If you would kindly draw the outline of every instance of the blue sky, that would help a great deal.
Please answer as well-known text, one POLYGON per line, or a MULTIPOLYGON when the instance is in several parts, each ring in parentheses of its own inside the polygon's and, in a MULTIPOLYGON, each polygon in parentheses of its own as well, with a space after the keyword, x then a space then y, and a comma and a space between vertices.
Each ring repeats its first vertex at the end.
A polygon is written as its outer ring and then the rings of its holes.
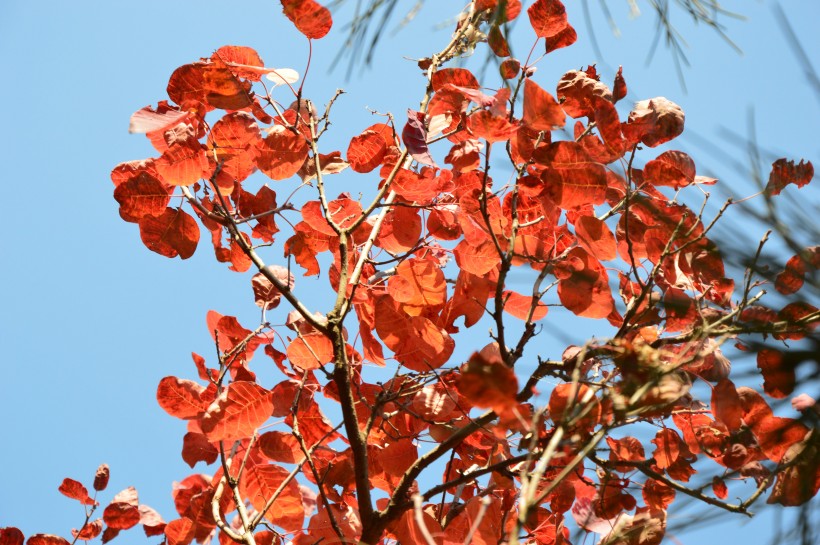
MULTIPOLYGON (((268 65, 303 70, 308 44, 281 14, 278 1, 250 0, 238 3, 211 1, 70 2, 5 0, 0 7, 0 46, 6 66, 0 92, 0 156, 3 166, 6 228, 0 244, 3 260, 0 308, 2 445, 0 452, 0 526, 17 525, 27 535, 37 532, 64 534, 83 523, 82 508, 56 491, 64 476, 90 483, 98 463, 110 463, 112 476, 106 500, 129 484, 138 487, 141 499, 172 520, 171 484, 192 472, 179 457, 185 425, 167 416, 155 403, 156 384, 164 375, 195 376, 190 351, 210 357, 213 351, 204 323, 208 309, 237 316, 251 325, 258 317, 246 275, 239 275, 216 263, 204 237, 196 255, 188 261, 170 260, 151 253, 141 244, 136 226, 120 221, 108 173, 118 162, 149 157, 153 152, 145 138, 127 133, 131 113, 164 98, 168 77, 176 67, 208 55, 223 44, 255 47, 268 65)), ((745 14, 747 21, 725 20, 728 34, 744 53, 739 55, 708 28, 693 26, 677 12, 691 67, 683 69, 687 90, 683 91, 667 49, 661 47, 648 65, 646 59, 654 28, 647 4, 638 2, 645 14, 631 19, 627 1, 609 3, 622 35, 615 38, 592 0, 593 24, 604 58, 594 54, 579 2, 567 2, 571 22, 579 32, 579 43, 542 59, 536 81, 551 92, 561 73, 597 62, 605 82, 611 82, 617 65, 623 65, 631 101, 665 95, 686 111, 687 132, 712 141, 709 147, 686 135, 675 147, 691 152, 702 174, 718 177, 725 191, 740 197, 752 193, 747 173, 738 171, 730 159, 746 163, 745 153, 729 140, 724 129, 747 135, 749 112, 755 111, 757 143, 779 156, 817 161, 820 155, 816 130, 820 107, 775 21, 771 2, 726 2, 727 8, 745 14)), ((328 71, 344 37, 341 13, 329 37, 316 43, 305 94, 322 105, 338 86, 348 91, 337 107, 327 149, 346 149, 348 139, 376 121, 365 107, 402 117, 407 108, 416 108, 423 88, 413 59, 428 55, 448 39, 451 25, 435 29, 465 2, 428 2, 414 23, 394 35, 386 35, 370 69, 357 70, 345 80, 345 65, 328 71)), ((817 29, 820 3, 783 1, 783 8, 807 52, 820 51, 817 29)), ((765 513, 741 529, 733 518, 708 530, 715 542, 730 536, 753 544, 770 531, 771 517, 765 513)), ((794 195, 817 211, 818 190, 809 186, 794 195)), ((117 538, 122 543, 142 542, 138 529, 117 538)), ((753 240, 765 231, 760 225, 748 224, 753 240)), ((564 347, 554 343, 543 349, 557 356, 564 347)), ((518 31, 531 44, 525 17, 518 31)), ((729 220, 747 225, 739 211, 729 220)), ((697 543, 696 535, 686 535, 681 541, 697 543)), ((352 185, 343 189, 355 194, 361 190, 352 185)))

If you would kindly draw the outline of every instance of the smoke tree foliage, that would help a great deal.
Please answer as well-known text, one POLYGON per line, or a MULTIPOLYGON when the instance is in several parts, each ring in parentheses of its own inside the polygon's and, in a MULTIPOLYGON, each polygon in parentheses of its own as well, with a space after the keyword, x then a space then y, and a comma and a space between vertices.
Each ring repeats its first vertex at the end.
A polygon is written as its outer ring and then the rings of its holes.
MULTIPOLYGON (((186 259, 210 242, 217 260, 248 279, 248 303, 262 307, 260 323, 246 324, 212 310, 206 320, 218 357, 194 355, 190 375, 161 379, 156 400, 169 415, 187 421, 181 456, 193 469, 172 491, 176 512, 162 515, 140 503, 134 487, 121 491, 98 514, 97 492, 105 490, 110 470, 101 465, 90 492, 83 483, 67 478, 58 490, 85 505, 87 515, 72 541, 100 538, 104 544, 134 526, 173 545, 208 542, 256 544, 569 544, 571 528, 597 534, 601 544, 657 545, 664 539, 668 511, 684 496, 732 513, 750 516, 756 501, 799 507, 820 489, 820 437, 803 419, 774 416, 772 400, 793 397, 794 412, 815 410, 812 397, 794 393, 800 363, 783 342, 808 337, 820 322, 820 310, 800 298, 801 285, 820 265, 817 246, 791 257, 772 287, 791 299, 783 306, 769 303, 753 266, 737 281, 727 277, 719 248, 708 235, 731 201, 710 217, 681 200, 718 181, 698 174, 693 158, 682 152, 653 150, 683 133, 684 111, 663 96, 623 105, 627 82, 620 70, 612 83, 600 80, 594 67, 567 71, 557 83, 538 80, 536 62, 577 39, 560 0, 474 0, 461 12, 450 41, 417 63, 425 79, 416 109, 349 132, 347 149, 324 148, 337 95, 321 106, 304 96, 297 71, 267 67, 255 50, 231 44, 172 72, 165 99, 132 115, 130 131, 147 135, 156 157, 118 164, 111 172, 121 219, 134 224, 145 247, 166 257, 186 259), (561 328, 561 311, 605 323, 609 335, 566 347, 560 360, 545 359, 536 341, 543 328, 561 328), (723 344, 755 351, 764 391, 735 384, 723 344), (500 59, 500 71, 483 81, 454 61, 478 48, 487 48, 500 59), (333 290, 322 308, 309 307, 299 280, 316 275, 333 290), (478 323, 491 328, 466 362, 453 357, 455 348, 478 323), (527 58, 510 58, 507 22, 534 44, 527 58), (337 180, 353 172, 364 195, 354 196, 337 180), (533 282, 511 286, 510 274, 525 269, 533 282), (273 383, 256 378, 262 367, 279 375, 273 383)), ((331 12, 313 0, 281 0, 284 14, 317 48, 332 26, 331 12)), ((776 160, 761 199, 796 190, 813 179, 812 163, 776 160)), ((68 544, 64 537, 36 534, 26 540, 31 545, 68 544)), ((0 528, 0 545, 23 544, 20 530, 0 528)))

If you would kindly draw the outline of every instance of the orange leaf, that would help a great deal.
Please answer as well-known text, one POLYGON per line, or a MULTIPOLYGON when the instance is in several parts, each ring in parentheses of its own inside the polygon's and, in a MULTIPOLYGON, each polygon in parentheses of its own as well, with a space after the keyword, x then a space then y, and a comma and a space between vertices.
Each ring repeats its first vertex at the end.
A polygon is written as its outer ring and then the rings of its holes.
POLYGON ((617 258, 617 250, 615 238, 609 227, 605 223, 594 216, 581 216, 575 223, 576 236, 580 244, 594 257, 600 261, 611 260, 617 258))
POLYGON ((204 434, 196 432, 187 432, 183 438, 182 458, 192 469, 198 461, 204 461, 207 465, 215 462, 219 453, 212 443, 206 438, 204 434))
POLYGON ((299 171, 308 156, 309 147, 303 136, 281 125, 275 125, 267 137, 257 144, 259 153, 257 160, 257 165, 261 171, 274 180, 283 180, 291 177, 299 171))
MULTIPOLYGON (((55 535, 45 534, 34 534, 29 537, 27 541, 27 545, 69 545, 69 542, 63 538, 55 535)), ((5 537, 5 534, 0 534, 0 537, 5 537)))
POLYGON ((406 313, 412 316, 418 316, 428 309, 432 310, 444 304, 446 300, 447 290, 444 274, 435 261, 431 259, 417 259, 404 260, 396 269, 396 274, 389 279, 388 286, 388 292, 406 313))
POLYGON ((497 358, 487 359, 480 352, 475 352, 461 368, 461 373, 458 377, 456 384, 457 390, 475 406, 481 408, 490 408, 499 414, 512 407, 517 403, 518 383, 514 371, 497 358))
POLYGON ((606 201, 606 170, 603 164, 593 161, 582 145, 575 142, 561 141, 553 143, 545 147, 540 147, 533 152, 533 158, 537 163, 546 167, 541 177, 546 187, 546 193, 558 206, 564 209, 569 209, 590 204, 597 205, 606 201))
POLYGON ((161 216, 170 201, 170 196, 167 186, 158 179, 147 172, 140 172, 137 176, 129 179, 116 187, 114 193, 114 198, 120 205, 119 213, 122 219, 128 222, 137 222, 145 216, 161 216))
POLYGON ((296 366, 304 370, 309 370, 318 369, 322 366, 334 360, 333 346, 332 342, 323 334, 316 332, 301 335, 292 341, 288 346, 287 351, 287 355, 292 365, 296 366))
POLYGON ((673 139, 682 133, 684 128, 685 115, 681 108, 676 104, 662 96, 647 100, 639 101, 630 113, 627 124, 623 126, 624 135, 631 141, 635 143, 639 141, 650 147, 655 147, 673 139))
MULTIPOLYGON (((392 142, 388 141, 383 134, 384 130, 376 129, 371 127, 362 132, 361 134, 351 139, 347 152, 347 160, 353 170, 360 173, 365 173, 370 172, 381 164, 389 146, 392 142)), ((380 126, 386 128, 392 133, 392 129, 385 125, 380 126)), ((377 124, 372 127, 378 127, 377 124)))
POLYGON ((531 295, 527 296, 508 290, 503 291, 504 305, 504 310, 517 318, 524 320, 537 321, 542 319, 546 316, 548 309, 547 305, 539 301, 535 301, 531 295), (532 309, 532 316, 529 315, 532 309))
POLYGON ((663 153, 656 158, 648 162, 643 169, 644 179, 656 186, 667 186, 679 189, 695 182, 696 171, 694 161, 686 153, 678 151, 670 150, 663 153))
POLYGON ((162 214, 157 216, 149 215, 145 216, 139 220, 140 234, 142 240, 148 249, 166 257, 172 258, 178 256, 182 259, 186 259, 192 256, 196 249, 200 236, 200 229, 195 219, 182 210, 167 207, 162 214))
POLYGON ((65 478, 58 489, 60 493, 79 502, 84 505, 97 505, 98 503, 90 497, 86 488, 86 487, 77 481, 69 478, 65 478))
POLYGON ((375 308, 376 332, 387 347, 394 352, 394 357, 406 367, 415 371, 423 372, 440 367, 448 361, 454 349, 454 341, 446 331, 424 316, 410 316, 399 308, 388 294, 377 298, 375 308))
POLYGON ((310 39, 320 39, 326 35, 330 30, 332 26, 332 18, 329 10, 313 0, 281 0, 284 13, 287 17, 303 35, 310 39))
POLYGON ((256 170, 256 159, 259 153, 261 137, 258 125, 252 116, 245 112, 233 112, 226 115, 214 124, 208 137, 209 156, 218 162, 222 162, 222 172, 227 176, 238 182, 245 179, 256 170))
POLYGON ((683 443, 679 435, 672 429, 666 428, 658 431, 655 438, 652 441, 656 446, 653 456, 658 467, 662 469, 667 468, 676 462, 680 455, 683 443))
POLYGON ((88 523, 79 530, 72 529, 72 534, 77 540, 86 541, 94 539, 102 532, 103 526, 103 519, 97 519, 88 523))
POLYGON ((161 180, 166 183, 175 186, 187 186, 195 183, 207 175, 209 167, 208 160, 203 146, 195 137, 173 143, 156 161, 155 166, 161 180))
MULTIPOLYGON (((257 511, 264 509, 267 501, 288 477, 288 471, 281 467, 271 464, 248 464, 240 479, 240 488, 242 495, 248 499, 257 511)), ((295 480, 290 480, 281 492, 272 506, 267 512, 266 516, 273 524, 282 528, 287 532, 294 532, 302 528, 305 513, 298 484, 295 480)))
POLYGON ((724 423, 731 432, 738 430, 741 425, 741 420, 743 416, 743 409, 740 398, 734 385, 731 380, 724 378, 714 387, 712 394, 712 412, 716 419, 724 423))
POLYGON ((210 400, 203 399, 206 388, 191 380, 182 379, 172 376, 167 376, 160 381, 157 391, 157 399, 160 406, 171 416, 182 419, 193 419, 199 417, 209 406, 213 393, 210 400))
POLYGON ((173 520, 168 523, 165 528, 165 538, 168 545, 187 545, 191 543, 195 537, 196 525, 191 519, 184 517, 182 518, 173 520))
POLYGON ((726 499, 728 496, 728 489, 724 480, 717 476, 713 477, 712 486, 713 491, 716 497, 720 499, 726 499))
POLYGON ((527 11, 532 26, 537 36, 547 39, 547 52, 570 45, 576 41, 577 36, 573 28, 569 25, 564 5, 558 0, 537 0, 527 11))
POLYGON ((273 410, 273 401, 271 392, 252 382, 246 381, 238 381, 230 384, 208 409, 200 421, 202 431, 210 441, 230 441, 250 437, 270 416, 273 410))
POLYGON ((263 454, 273 461, 292 464, 301 462, 303 455, 298 441, 292 434, 276 431, 263 433, 259 438, 259 446, 263 454))
POLYGON ((509 122, 506 117, 493 115, 489 110, 479 110, 471 114, 467 119, 467 126, 469 131, 477 138, 482 138, 491 143, 494 142, 506 141, 516 132, 517 126, 509 122))
POLYGON ((523 110, 523 121, 533 129, 541 131, 550 131, 561 128, 565 125, 566 114, 553 96, 543 89, 530 79, 525 79, 523 110))

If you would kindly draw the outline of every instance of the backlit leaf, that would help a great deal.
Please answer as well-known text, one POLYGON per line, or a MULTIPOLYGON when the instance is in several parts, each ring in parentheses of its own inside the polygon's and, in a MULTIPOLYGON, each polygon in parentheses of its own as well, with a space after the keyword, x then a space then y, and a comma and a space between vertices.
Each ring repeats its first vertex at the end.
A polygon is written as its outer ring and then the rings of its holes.
MULTIPOLYGON (((257 511, 263 510, 268 500, 273 494, 284 482, 289 472, 283 468, 273 464, 250 464, 245 470, 240 481, 240 487, 243 497, 247 497, 257 511)), ((266 514, 267 519, 287 532, 294 532, 302 528, 305 513, 298 485, 295 480, 290 480, 266 514)))
POLYGON ((157 391, 157 399, 159 404, 169 415, 183 419, 191 419, 199 417, 207 408, 211 400, 202 399, 206 388, 191 380, 182 379, 172 376, 167 376, 160 381, 157 391))
POLYGON ((550 131, 563 127, 565 123, 566 115, 564 111, 555 99, 547 92, 530 79, 526 79, 524 85, 523 121, 533 129, 541 131, 545 130, 550 131))
POLYGON ((524 320, 537 321, 542 319, 546 316, 548 309, 547 305, 539 301, 535 301, 531 295, 522 295, 513 291, 507 290, 503 292, 504 306, 504 310, 517 318, 524 320), (529 315, 532 310, 532 316, 529 315))
POLYGON ((545 38, 548 45, 547 52, 570 45, 576 41, 577 36, 573 28, 569 25, 564 5, 558 0, 537 0, 527 11, 531 24, 537 36, 545 38))
POLYGON ((97 505, 98 503, 90 497, 86 488, 86 487, 77 481, 69 478, 65 478, 58 489, 63 495, 76 500, 85 505, 97 505))
POLYGON ((309 146, 302 135, 294 132, 281 125, 275 125, 267 137, 258 144, 258 152, 257 165, 261 171, 274 180, 284 180, 291 177, 299 171, 308 156, 309 146))
POLYGON ((281 0, 284 13, 287 17, 296 27, 301 33, 310 39, 321 39, 329 32, 332 26, 332 18, 329 10, 313 0, 281 0))
POLYGON ((270 416, 273 410, 273 402, 271 392, 252 382, 244 381, 237 381, 229 385, 209 407, 200 421, 202 430, 210 441, 230 441, 250 437, 270 416))
POLYGON ((514 371, 497 358, 491 359, 486 358, 476 351, 462 367, 456 383, 457 390, 475 406, 481 408, 490 408, 499 414, 512 407, 517 403, 518 383, 514 371))
POLYGON ((140 235, 144 244, 151 250, 166 257, 172 258, 178 256, 182 259, 186 259, 192 256, 196 249, 200 236, 200 229, 195 219, 182 210, 168 207, 160 216, 148 215, 139 220, 140 235))

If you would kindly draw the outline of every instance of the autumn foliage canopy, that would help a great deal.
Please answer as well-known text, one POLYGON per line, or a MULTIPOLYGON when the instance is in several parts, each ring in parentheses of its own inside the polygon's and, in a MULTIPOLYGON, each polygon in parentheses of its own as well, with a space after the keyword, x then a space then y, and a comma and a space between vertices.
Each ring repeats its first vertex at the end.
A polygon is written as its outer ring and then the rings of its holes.
MULTIPOLYGON (((219 359, 195 355, 187 377, 167 376, 157 385, 157 402, 168 414, 187 422, 181 457, 196 471, 180 478, 172 493, 176 512, 161 515, 139 502, 134 488, 118 493, 97 518, 90 516, 98 504, 82 483, 67 478, 59 491, 85 505, 89 514, 74 540, 111 539, 135 525, 173 545, 208 542, 258 544, 569 544, 571 529, 596 532, 604 544, 657 545, 663 539, 668 511, 685 495, 730 512, 748 514, 757 498, 787 506, 802 505, 820 489, 819 434, 799 418, 775 416, 771 401, 793 395, 798 364, 781 341, 803 339, 820 323, 818 309, 799 298, 804 278, 820 265, 817 246, 794 256, 773 283, 789 304, 766 307, 754 268, 738 283, 729 277, 711 230, 731 202, 709 217, 691 203, 717 180, 699 175, 693 158, 666 145, 684 131, 684 111, 664 96, 626 105, 627 82, 620 69, 613 82, 602 81, 594 66, 566 71, 557 83, 538 80, 534 60, 577 41, 561 1, 474 0, 461 15, 450 42, 418 62, 420 106, 349 132, 347 149, 324 148, 338 94, 315 101, 304 95, 295 70, 268 68, 254 49, 230 45, 172 71, 166 99, 133 114, 129 130, 147 135, 155 157, 118 164, 111 174, 120 214, 149 250, 172 259, 206 251, 243 276, 263 319, 251 325, 212 310, 205 319, 219 359), (548 359, 537 335, 545 328, 560 328, 562 312, 607 323, 609 335, 567 347, 560 358, 548 359), (756 354, 762 391, 734 383, 726 343, 756 354), (501 71, 484 80, 450 62, 475 49, 498 56, 501 71), (310 308, 299 287, 313 275, 331 289, 323 308, 310 308), (526 59, 512 58, 507 33, 530 33, 536 52, 526 59), (256 371, 273 367, 279 382, 259 381, 256 371)), ((330 11, 313 0, 281 0, 284 15, 309 40, 320 40, 333 26, 330 11)), ((811 163, 776 160, 761 200, 804 186, 814 177, 811 163)), ((22 544, 25 537, 13 527, 0 530, 1 545, 22 544)), ((40 534, 28 538, 30 545, 63 545, 64 538, 40 534)), ((93 482, 94 491, 105 490, 109 469, 102 465, 93 482)))

